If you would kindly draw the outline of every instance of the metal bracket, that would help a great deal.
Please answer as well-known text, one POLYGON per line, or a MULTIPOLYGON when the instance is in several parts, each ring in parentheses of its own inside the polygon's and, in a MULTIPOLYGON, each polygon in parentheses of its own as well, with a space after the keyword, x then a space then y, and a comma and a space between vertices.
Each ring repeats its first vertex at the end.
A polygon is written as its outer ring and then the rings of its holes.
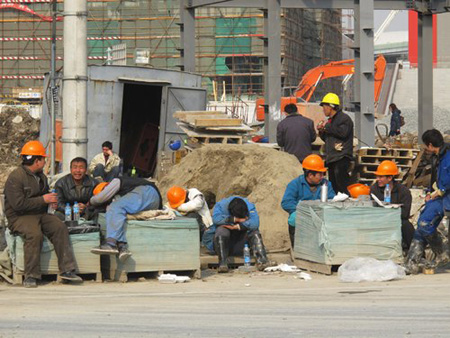
POLYGON ((72 16, 81 17, 86 16, 86 17, 88 16, 88 12, 86 11, 80 11, 76 12, 62 12, 62 14, 64 17, 68 16, 72 16))
POLYGON ((61 138, 60 141, 62 143, 70 143, 81 144, 86 143, 84 144, 88 143, 88 139, 67 139, 61 138))
POLYGON ((86 76, 77 76, 73 77, 63 77, 63 81, 69 80, 82 81, 88 81, 88 77, 86 76))

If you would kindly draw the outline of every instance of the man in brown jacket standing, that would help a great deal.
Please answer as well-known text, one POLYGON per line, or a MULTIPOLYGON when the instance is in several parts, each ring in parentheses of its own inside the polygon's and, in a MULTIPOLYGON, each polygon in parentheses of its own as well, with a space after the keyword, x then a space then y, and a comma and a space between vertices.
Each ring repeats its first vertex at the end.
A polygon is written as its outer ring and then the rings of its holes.
POLYGON ((5 184, 5 213, 8 221, 8 225, 12 233, 24 237, 25 279, 23 283, 25 287, 37 287, 37 280, 41 278, 40 265, 40 257, 44 235, 52 242, 57 256, 61 279, 76 282, 82 282, 81 278, 75 274, 76 264, 70 244, 68 231, 66 225, 55 216, 47 213, 48 205, 52 204, 56 208, 57 198, 57 193, 50 193, 47 178, 43 172, 46 155, 44 146, 38 141, 30 141, 25 144, 21 151, 22 165, 15 169, 9 176, 5 184))

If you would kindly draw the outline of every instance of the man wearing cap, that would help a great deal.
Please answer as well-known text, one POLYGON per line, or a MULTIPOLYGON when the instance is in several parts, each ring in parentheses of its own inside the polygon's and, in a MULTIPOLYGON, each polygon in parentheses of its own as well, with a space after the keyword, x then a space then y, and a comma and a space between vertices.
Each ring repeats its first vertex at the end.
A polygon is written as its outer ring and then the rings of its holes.
POLYGON ((305 200, 319 200, 321 196, 321 191, 323 183, 327 183, 328 189, 328 199, 333 199, 335 195, 331 182, 328 181, 324 178, 326 171, 322 158, 318 155, 313 154, 308 156, 303 160, 302 165, 304 174, 293 180, 289 183, 285 191, 281 204, 282 208, 289 213, 288 225, 289 235, 292 247, 294 247, 295 235, 295 229, 296 209, 299 202, 305 200))
POLYGON ((402 246, 404 251, 408 252, 413 238, 415 229, 411 222, 409 220, 412 201, 412 196, 410 191, 407 187, 400 183, 395 181, 395 176, 399 175, 398 167, 393 161, 385 160, 378 167, 375 173, 376 177, 376 182, 370 188, 370 192, 376 196, 380 201, 384 201, 384 191, 387 185, 390 185, 391 195, 391 203, 396 204, 401 204, 401 221, 402 225, 401 229, 402 235, 402 246))
POLYGON ((439 225, 446 212, 450 211, 450 151, 448 145, 444 144, 444 139, 441 133, 437 129, 426 130, 422 136, 422 140, 426 151, 437 157, 436 170, 436 180, 434 186, 434 192, 427 196, 425 207, 420 214, 412 243, 408 253, 407 260, 405 265, 407 274, 417 274, 419 271, 419 264, 424 254, 425 244, 429 244, 433 252, 436 256, 436 261, 437 265, 445 265, 450 259, 449 246, 444 244, 442 239, 437 231, 439 225))
POLYGON ((11 233, 19 235, 24 239, 25 278, 23 283, 24 287, 37 287, 37 281, 41 279, 40 258, 44 234, 53 245, 58 259, 58 265, 60 272, 60 277, 65 280, 75 282, 82 282, 81 278, 75 274, 76 264, 70 244, 69 235, 66 225, 56 216, 47 213, 49 204, 56 208, 57 200, 57 193, 49 193, 49 188, 47 178, 43 172, 47 155, 44 146, 38 141, 30 141, 24 145, 21 152, 22 160, 22 165, 15 169, 9 176, 5 184, 5 212, 11 233))
POLYGON ((325 143, 326 162, 329 173, 329 178, 335 191, 348 194, 347 188, 350 184, 350 178, 349 171, 350 163, 353 158, 353 123, 350 117, 341 111, 339 97, 333 93, 329 93, 323 97, 321 104, 324 114, 328 117, 328 121, 321 121, 317 126, 320 136, 325 143))

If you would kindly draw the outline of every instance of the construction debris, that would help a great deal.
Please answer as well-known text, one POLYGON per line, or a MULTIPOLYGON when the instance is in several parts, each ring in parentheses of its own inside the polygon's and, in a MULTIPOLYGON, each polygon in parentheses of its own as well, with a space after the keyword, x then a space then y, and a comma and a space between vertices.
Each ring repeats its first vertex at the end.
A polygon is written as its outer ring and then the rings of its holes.
POLYGON ((195 150, 182 159, 180 164, 173 166, 169 172, 159 183, 159 186, 164 198, 168 189, 175 184, 184 187, 194 187, 205 193, 214 194, 217 201, 229 196, 236 195, 248 198, 251 202, 255 204, 260 217, 260 227, 266 247, 270 249, 286 249, 290 246, 287 228, 287 222, 288 214, 282 209, 280 204, 287 185, 290 181, 302 174, 302 170, 296 157, 287 153, 255 145, 207 145, 195 150))

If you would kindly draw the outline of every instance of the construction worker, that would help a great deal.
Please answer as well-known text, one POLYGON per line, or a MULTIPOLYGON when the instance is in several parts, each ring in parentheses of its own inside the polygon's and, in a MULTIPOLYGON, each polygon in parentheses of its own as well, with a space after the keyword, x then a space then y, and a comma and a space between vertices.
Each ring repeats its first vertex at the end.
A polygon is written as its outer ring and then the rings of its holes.
POLYGON ((333 93, 327 93, 320 104, 322 106, 324 114, 328 117, 328 121, 321 121, 317 126, 320 136, 325 143, 326 163, 328 170, 330 180, 336 193, 340 192, 348 194, 347 188, 350 184, 350 179, 349 170, 351 161, 353 158, 353 123, 350 117, 341 111, 339 97, 333 93))
POLYGON ((87 162, 85 158, 77 157, 70 162, 70 173, 61 178, 56 182, 55 187, 58 198, 58 204, 57 211, 54 213, 63 221, 65 216, 64 214, 66 205, 68 202, 71 206, 76 202, 78 203, 80 211, 80 216, 89 219, 92 217, 92 213, 88 212, 90 199, 93 195, 93 191, 98 182, 94 179, 86 174, 87 170, 87 162))
POLYGON ((384 201, 384 191, 387 185, 389 185, 391 192, 391 203, 396 204, 401 204, 401 221, 402 225, 401 229, 402 235, 402 246, 404 251, 408 252, 413 238, 415 229, 411 222, 409 220, 412 201, 412 196, 410 190, 405 186, 400 183, 395 181, 395 177, 399 174, 398 166, 392 161, 384 160, 378 167, 375 173, 376 177, 376 182, 370 188, 370 193, 375 195, 380 201, 384 201))
POLYGON ((40 260, 44 234, 53 245, 58 259, 58 265, 60 273, 60 277, 64 280, 75 282, 82 282, 81 278, 75 274, 76 264, 70 243, 67 227, 58 217, 47 213, 49 204, 56 209, 57 199, 57 193, 49 193, 49 188, 47 178, 43 172, 47 156, 44 146, 38 141, 30 141, 25 144, 21 150, 22 164, 9 175, 5 185, 5 212, 10 230, 12 234, 20 235, 24 241, 25 278, 23 283, 24 287, 37 287, 37 282, 41 279, 40 260))
POLYGON ((114 178, 118 178, 121 172, 120 166, 121 160, 119 156, 112 151, 113 147, 112 143, 109 141, 105 141, 102 145, 102 153, 98 154, 94 157, 89 165, 89 174, 94 177, 97 181, 102 182, 111 182, 114 178))
POLYGON ((435 262, 438 266, 447 263, 450 258, 449 249, 448 245, 444 245, 442 239, 437 231, 437 228, 446 212, 450 211, 450 147, 444 143, 443 135, 436 129, 426 130, 422 136, 422 140, 426 151, 437 156, 436 171, 436 181, 433 186, 435 190, 431 194, 427 195, 425 207, 420 214, 417 226, 405 265, 407 274, 417 274, 419 271, 419 264, 424 252, 427 242, 436 256, 435 262))
POLYGON ((198 189, 192 188, 186 190, 178 186, 173 186, 168 190, 167 195, 168 202, 170 207, 189 217, 190 216, 194 216, 198 221, 200 228, 201 234, 213 224, 211 214, 207 203, 204 196, 198 189))
POLYGON ((101 254, 118 255, 120 260, 123 262, 133 254, 128 249, 126 234, 126 222, 127 214, 135 214, 142 211, 162 209, 162 199, 158 188, 151 182, 143 178, 124 177, 113 179, 110 183, 104 182, 97 185, 94 190, 94 195, 90 200, 90 204, 94 206, 101 206, 111 201, 114 197, 118 197, 108 207, 106 213, 106 242, 90 251, 95 254, 101 254))
POLYGON ((283 148, 284 151, 297 157, 297 158, 301 163, 305 157, 312 153, 312 144, 315 140, 317 135, 314 126, 314 122, 310 119, 298 114, 297 105, 292 103, 285 106, 285 113, 287 113, 286 118, 277 125, 277 142, 279 146, 283 148))
POLYGON ((227 260, 229 256, 242 256, 245 243, 248 241, 252 252, 256 259, 256 263, 257 269, 261 271, 270 265, 259 229, 259 217, 254 204, 250 202, 245 198, 237 196, 232 196, 219 201, 215 206, 213 212, 213 224, 203 235, 202 243, 211 253, 215 252, 219 257, 219 267, 218 272, 225 273, 229 271, 227 260))
POLYGON ((313 154, 306 157, 302 162, 303 174, 289 183, 286 188, 281 204, 282 208, 289 213, 288 226, 289 235, 292 247, 294 247, 296 210, 298 203, 305 200, 319 200, 321 196, 321 191, 323 183, 327 183, 328 189, 328 199, 334 198, 335 194, 331 183, 325 179, 326 168, 325 167, 322 158, 318 155, 313 154))

